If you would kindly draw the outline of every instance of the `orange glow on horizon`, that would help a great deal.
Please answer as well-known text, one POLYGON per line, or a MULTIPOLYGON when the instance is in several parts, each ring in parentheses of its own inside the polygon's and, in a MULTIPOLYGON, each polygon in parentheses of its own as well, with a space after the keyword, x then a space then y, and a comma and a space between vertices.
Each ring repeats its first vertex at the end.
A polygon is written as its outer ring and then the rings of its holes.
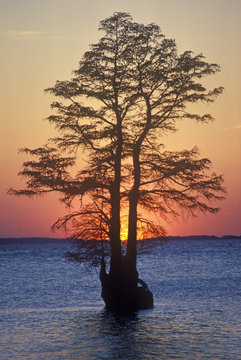
MULTIPOLYGON (((120 237, 121 241, 124 242, 128 240, 128 221, 127 216, 123 216, 121 220, 121 224, 120 237)), ((142 224, 142 226, 138 226, 138 222, 137 225, 137 240, 141 240, 148 237, 148 234, 145 228, 144 229, 142 224)))
POLYGON ((120 238, 122 242, 127 241, 128 237, 128 217, 129 216, 125 215, 121 217, 121 225, 120 234, 120 238))

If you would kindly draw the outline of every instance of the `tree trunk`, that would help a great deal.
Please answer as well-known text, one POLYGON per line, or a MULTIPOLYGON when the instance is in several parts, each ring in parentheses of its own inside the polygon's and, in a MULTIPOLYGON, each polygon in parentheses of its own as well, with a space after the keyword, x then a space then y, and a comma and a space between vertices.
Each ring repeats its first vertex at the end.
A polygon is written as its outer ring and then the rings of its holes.
MULTIPOLYGON (((148 309, 153 307, 153 295, 144 282, 138 278, 138 274, 136 266, 136 259, 137 253, 136 249, 137 229, 137 209, 140 180, 140 175, 139 152, 135 152, 134 163, 135 175, 134 184, 129 197, 129 218, 128 239, 126 256, 122 256, 119 258, 114 257, 114 247, 111 247, 111 263, 109 276, 106 272, 104 260, 102 262, 100 275, 100 279, 102 284, 102 297, 104 300, 106 305, 106 309, 120 313, 128 313, 143 309, 148 309), (138 283, 142 285, 139 288, 138 283)), ((113 244, 116 244, 116 239, 113 239, 113 244)), ((119 254, 118 248, 117 253, 119 254)))
POLYGON ((118 99, 116 95, 117 139, 118 137, 115 159, 115 181, 114 179, 111 195, 111 207, 112 211, 111 218, 111 233, 110 235, 111 249, 110 271, 107 275, 104 259, 102 259, 100 278, 102 286, 102 297, 106 305, 106 309, 120 313, 125 313, 134 312, 141 309, 153 308, 153 296, 147 286, 142 280, 138 279, 138 273, 136 267, 136 258, 137 254, 136 249, 137 225, 137 209, 140 181, 140 163, 139 159, 140 149, 143 139, 141 138, 134 148, 133 153, 134 177, 134 184, 129 197, 129 224, 127 250, 126 256, 123 257, 121 253, 120 226, 120 194, 121 172, 122 139, 121 120, 118 108, 118 99), (138 282, 143 286, 138 287, 138 282))
POLYGON ((111 274, 107 274, 105 266, 105 261, 102 259, 100 275, 100 278, 102 286, 102 297, 105 303, 106 310, 112 311, 121 314, 126 314, 135 312, 138 310, 149 309, 153 307, 153 295, 143 280, 139 279, 137 271, 133 271, 133 267, 128 265, 128 261, 126 257, 122 257, 122 271, 119 278, 115 277, 111 274), (137 286, 139 282, 141 286, 137 286))
MULTIPOLYGON (((111 252, 110 271, 107 275, 104 259, 102 259, 100 278, 102 286, 102 297, 108 310, 123 314, 133 312, 142 309, 153 308, 153 295, 144 283, 144 282, 138 279, 138 273, 136 267, 136 221, 131 221, 129 230, 128 247, 126 256, 122 256, 121 251, 119 212, 120 207, 118 205, 120 197, 113 195, 119 193, 117 192, 112 195, 113 202, 112 207, 113 210, 112 215, 111 248, 111 252), (138 282, 143 286, 138 287, 138 282), (129 241, 130 238, 133 241, 129 241)), ((136 195, 135 192, 130 205, 131 207, 130 216, 134 215, 134 220, 137 219, 137 210, 136 195)))
POLYGON ((127 253, 126 256, 126 266, 127 286, 132 294, 133 298, 136 303, 137 309, 145 309, 153 307, 153 296, 146 284, 142 280, 138 279, 138 273, 136 265, 137 251, 137 222, 138 218, 137 213, 137 209, 139 196, 140 180, 141 176, 140 165, 140 153, 141 145, 143 140, 141 136, 138 142, 134 145, 133 152, 134 184, 129 196, 129 208, 128 231, 127 253), (137 287, 139 282, 143 286, 137 287))

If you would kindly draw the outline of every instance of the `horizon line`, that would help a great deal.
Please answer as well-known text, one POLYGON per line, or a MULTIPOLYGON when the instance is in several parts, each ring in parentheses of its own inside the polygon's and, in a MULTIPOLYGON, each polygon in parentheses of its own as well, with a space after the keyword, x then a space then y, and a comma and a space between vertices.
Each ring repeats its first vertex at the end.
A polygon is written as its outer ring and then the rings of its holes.
MULTIPOLYGON (((210 238, 225 238, 232 237, 241 238, 241 235, 229 234, 220 235, 220 236, 214 234, 210 235, 204 234, 198 234, 194 235, 192 234, 190 235, 169 235, 165 236, 155 237, 146 238, 138 240, 137 241, 147 240, 156 239, 177 238, 195 238, 199 237, 210 238)), ((70 237, 57 237, 39 236, 2 236, 1 238, 0 236, 0 240, 15 239, 44 239, 63 240, 83 240, 85 239, 74 239, 70 237)), ((97 240, 95 239, 90 239, 92 240, 84 240, 86 241, 97 240)))

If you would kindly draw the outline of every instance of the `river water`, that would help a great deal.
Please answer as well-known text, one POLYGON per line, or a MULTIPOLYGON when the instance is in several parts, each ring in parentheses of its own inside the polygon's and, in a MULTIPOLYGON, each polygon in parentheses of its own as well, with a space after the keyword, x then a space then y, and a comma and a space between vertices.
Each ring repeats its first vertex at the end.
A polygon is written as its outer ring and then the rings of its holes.
POLYGON ((32 242, 17 241, 0 242, 0 360, 37 359, 121 359, 125 360, 152 359, 228 359, 232 360, 241 359, 241 241, 237 239, 193 240, 183 239, 164 241, 153 241, 138 258, 138 269, 141 278, 147 282, 154 295, 154 309, 139 312, 130 316, 121 317, 105 311, 103 302, 100 296, 101 291, 98 276, 98 269, 66 259, 64 255, 71 245, 66 242, 44 242, 40 240, 32 242))

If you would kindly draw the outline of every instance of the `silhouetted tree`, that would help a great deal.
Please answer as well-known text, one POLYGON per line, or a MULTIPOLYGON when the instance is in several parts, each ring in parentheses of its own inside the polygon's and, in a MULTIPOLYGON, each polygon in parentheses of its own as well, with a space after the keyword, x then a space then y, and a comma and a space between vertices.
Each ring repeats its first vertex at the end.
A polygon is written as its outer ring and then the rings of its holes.
POLYGON ((189 50, 178 56, 175 42, 165 38, 158 26, 153 24, 147 26, 133 22, 131 16, 126 13, 115 13, 110 17, 100 22, 100 29, 105 35, 84 54, 71 81, 57 81, 54 86, 45 90, 61 100, 52 104, 55 114, 48 117, 49 122, 56 127, 59 136, 49 140, 48 145, 35 149, 22 149, 26 153, 37 157, 36 161, 26 161, 20 174, 28 178, 26 190, 9 190, 12 194, 31 196, 55 191, 60 193, 62 201, 70 208, 77 197, 80 201, 79 210, 72 210, 54 224, 54 228, 60 228, 69 224, 72 230, 72 237, 79 239, 97 239, 110 240, 111 250, 109 274, 107 274, 103 258, 101 269, 102 295, 108 309, 123 311, 151 307, 153 303, 152 294, 138 277, 136 266, 136 244, 138 223, 154 236, 165 235, 165 230, 142 215, 138 209, 144 208, 148 212, 158 213, 161 217, 176 216, 183 211, 188 211, 194 215, 199 211, 206 212, 217 212, 218 208, 211 206, 208 201, 222 198, 222 177, 215 174, 208 175, 212 164, 207 158, 200 159, 197 148, 176 152, 166 151, 162 142, 162 135, 176 130, 176 121, 182 119, 189 119, 201 122, 208 122, 213 120, 210 114, 199 115, 189 111, 188 105, 200 102, 211 102, 223 91, 222 87, 208 91, 200 82, 203 77, 213 74, 220 70, 218 65, 205 62, 203 55, 194 55, 189 50), (128 223, 128 237, 126 254, 122 253, 120 234, 121 206, 129 208, 128 223), (86 166, 82 166, 75 176, 71 172, 81 154, 80 150, 85 151, 86 166), (138 288, 138 281, 143 286, 138 288))

